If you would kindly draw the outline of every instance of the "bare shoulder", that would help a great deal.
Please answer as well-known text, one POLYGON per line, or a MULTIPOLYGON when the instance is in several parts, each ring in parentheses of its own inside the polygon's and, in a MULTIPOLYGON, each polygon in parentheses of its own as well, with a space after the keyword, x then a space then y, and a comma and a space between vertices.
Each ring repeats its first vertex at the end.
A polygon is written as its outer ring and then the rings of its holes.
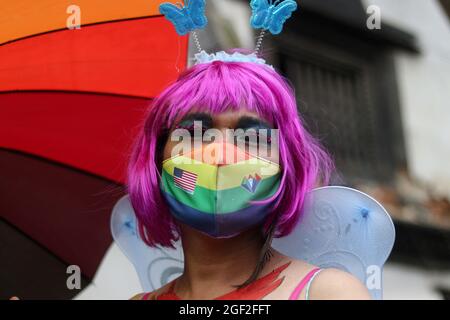
POLYGON ((147 295, 146 300, 151 300, 158 295, 167 291, 172 282, 172 281, 161 287, 156 290, 149 293, 141 293, 137 294, 128 300, 141 300, 143 299, 145 295, 147 295))
POLYGON ((322 270, 314 279, 311 285, 309 295, 309 299, 328 300, 366 300, 371 299, 370 294, 364 284, 351 274, 334 268, 328 268, 322 270))

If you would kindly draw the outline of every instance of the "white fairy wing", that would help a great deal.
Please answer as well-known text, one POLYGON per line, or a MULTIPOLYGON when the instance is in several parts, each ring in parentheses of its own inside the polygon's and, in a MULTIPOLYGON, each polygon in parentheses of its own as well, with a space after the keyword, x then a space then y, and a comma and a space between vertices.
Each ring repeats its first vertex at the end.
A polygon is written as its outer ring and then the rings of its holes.
MULTIPOLYGON (((307 197, 302 217, 292 233, 286 237, 274 239, 272 246, 281 252, 296 259, 301 259, 323 268, 330 267, 339 268, 352 274, 362 281, 366 285, 374 299, 382 299, 382 268, 392 249, 395 237, 395 230, 391 219, 386 211, 376 200, 361 192, 350 188, 334 186, 315 189, 307 197)), ((134 266, 138 274, 142 286, 145 291, 152 291, 167 283, 172 279, 182 273, 183 267, 183 255, 180 242, 175 243, 176 249, 158 248, 149 248, 140 238, 136 228, 137 224, 134 212, 127 196, 124 196, 114 207, 111 219, 111 228, 113 237, 115 241, 134 266)))
POLYGON ((389 215, 381 204, 366 194, 357 190, 345 187, 331 186, 316 189, 309 193, 305 202, 304 210, 299 222, 291 234, 285 237, 274 239, 272 246, 277 250, 294 258, 304 260, 310 263, 324 268, 331 267, 337 268, 351 273, 366 285, 374 299, 382 299, 382 269, 392 249, 395 238, 395 231, 393 223, 389 215))
POLYGON ((146 245, 140 237, 138 232, 136 217, 128 196, 123 196, 116 204, 112 212, 111 221, 111 229, 114 240, 134 266, 138 275, 142 287, 145 292, 150 292, 161 287, 182 273, 183 269, 183 254, 179 241, 175 245, 175 249, 165 248, 152 248, 146 245))

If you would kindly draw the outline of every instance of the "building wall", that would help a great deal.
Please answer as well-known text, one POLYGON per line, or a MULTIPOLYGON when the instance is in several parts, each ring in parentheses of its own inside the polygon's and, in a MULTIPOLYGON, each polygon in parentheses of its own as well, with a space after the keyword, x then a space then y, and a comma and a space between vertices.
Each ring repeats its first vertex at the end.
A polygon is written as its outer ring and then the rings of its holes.
POLYGON ((402 117, 405 139, 407 158, 410 174, 419 181, 423 183, 436 194, 450 196, 450 24, 449 19, 437 0, 362 0, 365 7, 372 4, 380 6, 382 21, 401 28, 414 34, 417 38, 421 53, 417 55, 407 53, 400 51, 395 54, 396 67, 399 86, 402 117))

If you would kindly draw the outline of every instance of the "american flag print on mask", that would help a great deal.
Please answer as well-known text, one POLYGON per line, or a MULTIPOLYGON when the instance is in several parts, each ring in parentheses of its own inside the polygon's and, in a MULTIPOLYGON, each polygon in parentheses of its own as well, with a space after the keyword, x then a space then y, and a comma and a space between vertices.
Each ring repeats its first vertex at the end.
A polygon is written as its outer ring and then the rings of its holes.
POLYGON ((197 174, 188 171, 175 167, 174 168, 174 172, 173 177, 175 186, 191 194, 193 194, 195 190, 197 179, 197 174))

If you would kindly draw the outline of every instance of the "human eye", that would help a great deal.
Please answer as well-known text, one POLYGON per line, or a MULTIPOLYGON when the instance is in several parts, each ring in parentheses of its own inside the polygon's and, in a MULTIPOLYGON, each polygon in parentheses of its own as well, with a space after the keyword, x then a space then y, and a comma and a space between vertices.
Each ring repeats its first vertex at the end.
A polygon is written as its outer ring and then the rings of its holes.
POLYGON ((203 124, 203 121, 199 120, 200 121, 192 120, 187 120, 189 121, 184 121, 177 125, 176 128, 177 129, 183 129, 188 131, 192 134, 194 134, 197 130, 202 133, 204 133, 208 128, 207 126, 203 124))
POLYGON ((260 128, 251 128, 243 129, 241 128, 235 131, 238 132, 235 134, 236 138, 238 141, 242 141, 246 143, 270 143, 271 141, 271 136, 270 129, 260 128))
POLYGON ((256 137, 257 143, 266 142, 270 142, 269 138, 271 134, 272 125, 262 119, 251 116, 242 116, 238 122, 237 127, 245 131, 245 136, 240 138, 248 142, 254 141, 256 137))
POLYGON ((212 122, 210 115, 203 113, 196 113, 192 114, 189 114, 182 119, 175 127, 177 129, 181 129, 189 131, 190 136, 193 141, 202 141, 204 134, 211 128, 212 122))

